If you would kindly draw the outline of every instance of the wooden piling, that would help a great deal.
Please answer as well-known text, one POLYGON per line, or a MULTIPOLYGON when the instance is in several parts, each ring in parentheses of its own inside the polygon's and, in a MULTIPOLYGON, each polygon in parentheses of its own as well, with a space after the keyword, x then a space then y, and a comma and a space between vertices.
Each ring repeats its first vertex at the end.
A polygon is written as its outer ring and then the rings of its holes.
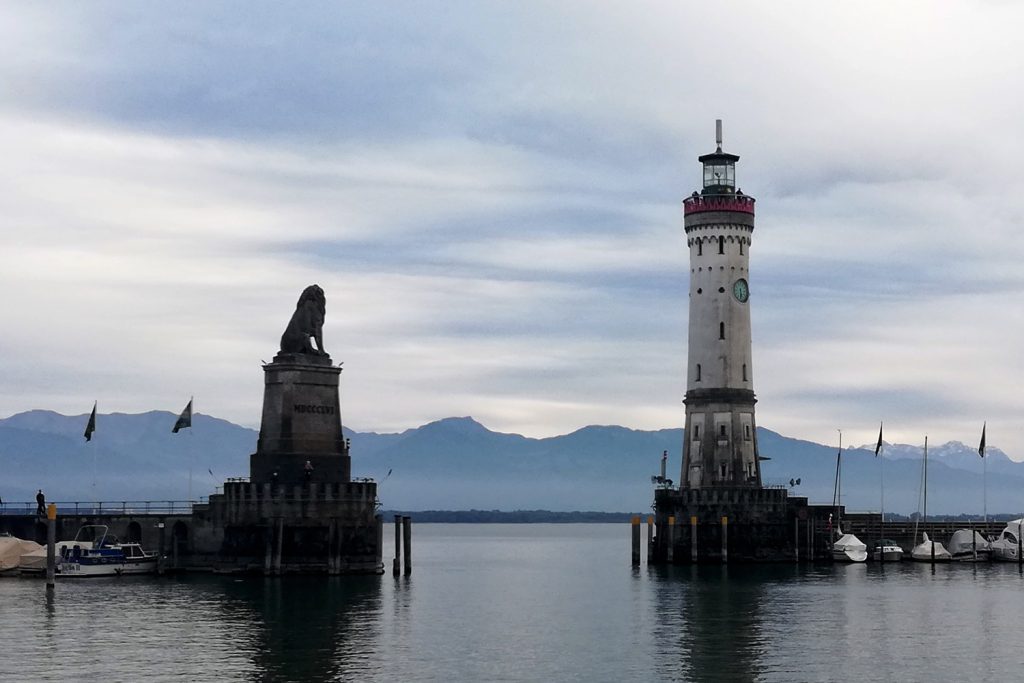
POLYGON ((795 562, 798 563, 800 558, 799 547, 800 538, 799 531, 799 516, 793 521, 795 522, 794 541, 794 552, 795 562))
POLYGON ((691 562, 696 563, 698 560, 698 531, 697 516, 691 516, 690 520, 691 528, 691 562))
POLYGON ((722 516, 721 521, 722 543, 721 553, 723 564, 728 562, 728 516, 722 516))
POLYGON ((631 521, 632 535, 632 566, 639 566, 641 562, 641 551, 640 546, 641 542, 640 515, 633 516, 631 521))
POLYGON ((674 562, 674 547, 675 525, 675 516, 668 516, 667 551, 667 556, 666 554, 667 562, 671 564, 674 562))
POLYGON ((56 558, 55 550, 56 536, 56 523, 57 509, 55 504, 52 503, 47 506, 47 557, 46 584, 48 589, 52 589, 55 584, 56 558))
POLYGON ((280 574, 282 570, 283 529, 283 517, 277 519, 276 528, 275 550, 272 570, 274 574, 280 574))
POLYGON ((394 535, 394 550, 393 571, 393 575, 397 577, 401 572, 401 560, 402 526, 402 515, 394 515, 394 522, 395 526, 394 535))
POLYGON ((1017 556, 1019 569, 1020 568, 1024 567, 1024 557, 1022 557, 1022 545, 1021 528, 1023 525, 1018 525, 1017 534, 1016 534, 1018 542, 1017 556))
POLYGON ((647 550, 648 564, 650 564, 651 551, 653 546, 654 536, 654 518, 652 514, 647 517, 647 550))
POLYGON ((411 517, 405 515, 402 519, 403 525, 403 540, 404 550, 403 554, 404 560, 404 575, 409 576, 412 572, 411 549, 411 525, 412 527, 411 517))

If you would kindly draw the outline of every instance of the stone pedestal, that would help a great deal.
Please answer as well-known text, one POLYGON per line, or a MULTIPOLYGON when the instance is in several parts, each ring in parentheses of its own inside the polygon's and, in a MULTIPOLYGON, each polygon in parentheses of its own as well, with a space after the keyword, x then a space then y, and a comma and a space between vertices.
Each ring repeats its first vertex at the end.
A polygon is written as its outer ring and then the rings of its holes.
POLYGON ((280 485, 349 483, 351 479, 351 462, 342 430, 338 387, 341 369, 333 365, 328 355, 282 354, 275 356, 274 361, 264 366, 265 388, 261 428, 256 452, 250 458, 250 481, 255 484, 267 483, 280 485), (313 468, 307 472, 307 460, 313 468))

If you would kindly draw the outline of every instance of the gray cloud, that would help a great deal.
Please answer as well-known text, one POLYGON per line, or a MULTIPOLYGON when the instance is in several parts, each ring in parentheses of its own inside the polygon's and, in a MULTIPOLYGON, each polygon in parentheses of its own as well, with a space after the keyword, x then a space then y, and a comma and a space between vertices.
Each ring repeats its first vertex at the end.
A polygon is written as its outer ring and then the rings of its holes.
POLYGON ((80 414, 97 397, 105 410, 173 409, 194 393, 199 409, 252 425, 260 412, 260 359, 269 359, 300 288, 317 281, 328 291, 328 347, 344 365, 345 420, 360 429, 403 429, 441 416, 473 414, 491 427, 540 436, 601 422, 656 429, 680 424, 685 379, 687 266, 679 203, 700 181, 695 157, 711 149, 713 118, 726 118, 726 148, 741 154, 740 187, 759 198, 751 277, 759 422, 791 436, 824 440, 840 425, 868 443, 881 417, 908 443, 923 433, 966 441, 987 418, 993 445, 1024 458, 1018 394, 1022 239, 1021 94, 1012 88, 1024 63, 1017 33, 1024 11, 1016 4, 870 3, 847 7, 789 1, 778 4, 409 3, 378 6, 270 3, 5 7, 1 18, 0 103, 0 282, 5 333, 0 348, 10 367, 0 413, 42 407, 80 414))

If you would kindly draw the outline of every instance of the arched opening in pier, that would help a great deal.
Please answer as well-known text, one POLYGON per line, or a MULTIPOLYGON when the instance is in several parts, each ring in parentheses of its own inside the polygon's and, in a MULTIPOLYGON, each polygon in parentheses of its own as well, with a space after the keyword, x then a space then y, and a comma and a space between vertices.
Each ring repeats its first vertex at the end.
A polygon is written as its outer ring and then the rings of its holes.
POLYGON ((133 521, 128 524, 127 531, 127 542, 132 543, 141 543, 142 539, 142 529, 140 524, 136 521, 133 521))
POLYGON ((188 527, 183 521, 176 521, 172 528, 173 549, 174 557, 187 552, 188 542, 188 527))

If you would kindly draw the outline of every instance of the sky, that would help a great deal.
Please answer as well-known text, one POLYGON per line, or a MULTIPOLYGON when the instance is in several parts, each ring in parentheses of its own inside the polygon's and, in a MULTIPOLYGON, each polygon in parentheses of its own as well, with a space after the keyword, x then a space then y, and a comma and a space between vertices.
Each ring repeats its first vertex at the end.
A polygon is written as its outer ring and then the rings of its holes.
POLYGON ((603 423, 649 430, 683 426, 685 389, 688 267, 680 201, 700 185, 699 155, 714 150, 714 119, 724 119, 725 150, 739 155, 738 186, 758 199, 750 278, 758 425, 819 443, 870 444, 884 419, 886 442, 976 442, 986 420, 989 443, 1024 461, 1022 335, 1024 184, 1017 162, 1024 154, 1022 4, 1008 1, 857 2, 446 2, 401 3, 5 3, 0 6, 0 353, 0 416, 37 408, 81 415, 97 400, 100 412, 179 411, 194 394, 196 410, 258 428, 264 373, 303 288, 317 282, 328 295, 324 346, 343 367, 341 392, 344 424, 359 431, 398 431, 450 416, 471 415, 493 430, 542 437, 603 423))

